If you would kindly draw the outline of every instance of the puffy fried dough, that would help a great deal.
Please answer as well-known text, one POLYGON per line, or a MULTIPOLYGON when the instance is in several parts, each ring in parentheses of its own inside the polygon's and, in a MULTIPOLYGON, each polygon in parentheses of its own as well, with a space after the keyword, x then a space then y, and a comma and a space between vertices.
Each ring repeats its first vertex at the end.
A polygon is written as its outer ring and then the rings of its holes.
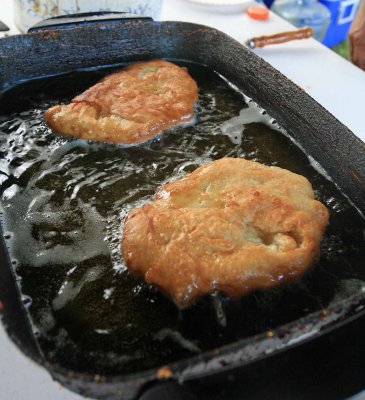
POLYGON ((159 60, 135 63, 120 71, 107 76, 99 82, 72 100, 71 104, 63 105, 57 105, 47 110, 45 116, 47 124, 56 132, 66 135, 87 139, 132 144, 147 140, 163 130, 191 120, 194 115, 193 105, 197 102, 198 94, 197 85, 185 69, 167 61, 159 60))
POLYGON ((180 180, 164 185, 157 193, 155 202, 134 210, 127 216, 122 241, 122 253, 130 271, 144 275, 146 282, 154 284, 171 297, 182 307, 189 305, 200 296, 218 290, 235 298, 258 289, 266 289, 291 280, 298 279, 312 264, 319 254, 319 245, 329 216, 326 207, 315 199, 311 185, 306 178, 281 168, 267 166, 242 159, 225 158, 205 165, 180 180))

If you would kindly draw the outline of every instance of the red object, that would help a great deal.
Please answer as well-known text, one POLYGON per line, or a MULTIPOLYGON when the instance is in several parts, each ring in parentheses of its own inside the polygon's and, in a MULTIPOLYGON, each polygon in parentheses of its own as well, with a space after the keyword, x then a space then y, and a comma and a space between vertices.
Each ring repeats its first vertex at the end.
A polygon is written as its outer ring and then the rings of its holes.
POLYGON ((0 302, 0 313, 4 308, 4 306, 2 302, 0 302))
POLYGON ((269 16, 269 11, 266 7, 260 6, 250 6, 247 11, 247 15, 251 18, 257 20, 268 20, 269 16))

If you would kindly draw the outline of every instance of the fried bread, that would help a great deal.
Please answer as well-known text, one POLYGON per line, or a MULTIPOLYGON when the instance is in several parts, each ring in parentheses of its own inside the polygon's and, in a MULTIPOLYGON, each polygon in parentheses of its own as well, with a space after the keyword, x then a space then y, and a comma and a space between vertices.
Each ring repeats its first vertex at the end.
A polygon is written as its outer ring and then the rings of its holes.
POLYGON ((45 120, 52 130, 63 135, 93 140, 129 144, 135 144, 146 140, 171 127, 188 122, 194 118, 194 112, 193 105, 198 101, 198 86, 185 69, 170 62, 159 60, 154 60, 146 62, 137 62, 120 71, 106 76, 99 82, 74 98, 69 105, 57 105, 47 110, 45 114, 45 120))
POLYGON ((306 178, 281 168, 268 166, 243 159, 224 158, 204 165, 182 179, 164 185, 157 192, 155 201, 130 212, 126 220, 121 244, 123 256, 130 271, 144 276, 146 282, 156 285, 182 307, 188 306, 200 296, 220 290, 232 297, 238 297, 259 289, 266 289, 301 277, 318 258, 320 242, 329 217, 328 209, 315 198, 311 185, 306 178))

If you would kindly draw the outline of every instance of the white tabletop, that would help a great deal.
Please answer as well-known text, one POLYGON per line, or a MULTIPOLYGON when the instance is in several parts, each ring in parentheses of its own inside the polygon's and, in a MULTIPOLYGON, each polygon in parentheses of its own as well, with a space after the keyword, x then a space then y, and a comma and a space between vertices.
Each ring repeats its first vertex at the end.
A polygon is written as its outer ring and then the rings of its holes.
MULTIPOLYGON (((320 44, 312 39, 308 39, 255 50, 256 53, 301 87, 355 133, 360 138, 365 142, 365 125, 362 118, 364 105, 365 85, 365 73, 320 44)), ((25 357, 8 338, 0 323, 0 400, 26 400, 30 399, 45 400, 77 400, 86 399, 69 391, 53 381, 46 371, 36 365, 25 357)), ((242 43, 250 37, 276 33, 294 28, 271 12, 269 21, 252 21, 243 13, 225 14, 214 12, 208 9, 194 7, 183 0, 165 0, 161 20, 178 20, 198 23, 208 25, 224 31, 242 43)), ((18 33, 13 21, 13 2, 9 0, 0 0, 0 19, 11 27, 11 33, 18 33)))

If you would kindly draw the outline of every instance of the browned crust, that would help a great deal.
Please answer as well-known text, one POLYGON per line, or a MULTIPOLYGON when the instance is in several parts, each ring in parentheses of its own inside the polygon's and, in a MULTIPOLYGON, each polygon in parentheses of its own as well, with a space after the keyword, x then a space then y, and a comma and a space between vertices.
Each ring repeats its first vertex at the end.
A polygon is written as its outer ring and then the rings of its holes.
POLYGON ((134 144, 147 140, 162 131, 192 119, 194 115, 193 105, 198 101, 198 91, 196 83, 184 68, 163 60, 154 60, 152 61, 135 63, 120 71, 107 76, 98 83, 73 99, 71 103, 66 105, 57 105, 47 110, 45 114, 45 120, 52 130, 63 135, 95 140, 129 144, 134 144))
POLYGON ((121 244, 124 258, 130 271, 144 275, 146 282, 156 284, 179 305, 183 307, 190 304, 201 295, 218 290, 236 298, 257 289, 269 288, 300 277, 312 264, 319 254, 319 245, 329 216, 326 207, 315 199, 311 186, 306 178, 277 167, 267 167, 261 164, 241 159, 226 158, 204 165, 183 179, 164 185, 157 193, 155 202, 134 210, 128 215, 121 244))

